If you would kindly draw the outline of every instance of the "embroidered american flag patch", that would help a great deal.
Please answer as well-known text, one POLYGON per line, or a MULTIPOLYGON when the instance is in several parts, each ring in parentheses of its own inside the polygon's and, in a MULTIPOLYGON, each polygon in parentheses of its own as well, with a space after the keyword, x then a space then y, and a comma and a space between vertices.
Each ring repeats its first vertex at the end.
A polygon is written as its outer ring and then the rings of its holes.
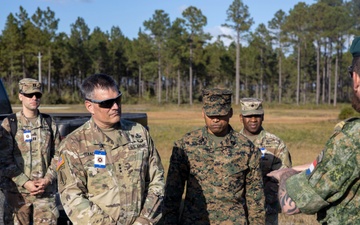
POLYGON ((310 175, 313 171, 315 168, 317 164, 317 160, 314 160, 313 163, 311 163, 309 167, 306 171, 306 175, 310 175))
POLYGON ((63 155, 60 155, 59 159, 57 163, 57 168, 55 169, 59 170, 60 168, 64 163, 64 159, 63 155))

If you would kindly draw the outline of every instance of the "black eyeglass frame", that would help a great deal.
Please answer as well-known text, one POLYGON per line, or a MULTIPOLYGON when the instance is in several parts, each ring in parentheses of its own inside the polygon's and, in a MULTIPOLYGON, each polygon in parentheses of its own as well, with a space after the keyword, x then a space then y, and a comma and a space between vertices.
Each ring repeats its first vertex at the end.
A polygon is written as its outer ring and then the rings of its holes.
POLYGON ((85 98, 85 100, 86 100, 93 103, 98 104, 100 108, 110 108, 115 104, 113 103, 117 103, 119 107, 120 106, 122 93, 121 94, 121 91, 117 97, 108 99, 102 100, 101 101, 88 98, 85 98))
POLYGON ((35 95, 36 99, 41 99, 42 97, 42 93, 36 92, 34 93, 19 93, 21 94, 27 98, 33 98, 33 95, 34 97, 35 95))

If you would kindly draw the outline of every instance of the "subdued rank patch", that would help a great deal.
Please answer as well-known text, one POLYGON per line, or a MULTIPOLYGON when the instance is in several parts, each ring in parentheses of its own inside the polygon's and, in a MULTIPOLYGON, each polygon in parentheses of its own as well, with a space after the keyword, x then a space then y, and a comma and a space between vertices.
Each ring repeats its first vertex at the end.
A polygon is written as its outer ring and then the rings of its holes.
POLYGON ((64 158, 62 154, 59 156, 59 158, 57 164, 56 170, 59 171, 59 169, 60 169, 63 164, 64 166, 64 158))

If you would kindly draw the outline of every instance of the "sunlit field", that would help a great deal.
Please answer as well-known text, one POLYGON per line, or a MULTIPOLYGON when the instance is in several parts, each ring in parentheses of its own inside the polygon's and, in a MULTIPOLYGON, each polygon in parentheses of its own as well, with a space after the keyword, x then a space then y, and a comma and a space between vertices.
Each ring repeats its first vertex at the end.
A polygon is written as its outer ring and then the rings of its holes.
MULTIPOLYGON (((265 107, 265 120, 262 127, 283 139, 291 153, 293 165, 297 165, 312 162, 323 148, 325 143, 332 133, 333 128, 339 120, 337 119, 340 111, 340 107, 324 107, 315 109, 304 107, 293 108, 285 107, 280 108, 275 106, 270 107, 265 107)), ((172 147, 174 141, 181 138, 186 132, 195 129, 204 125, 204 121, 201 115, 201 105, 195 105, 191 106, 185 105, 180 106, 170 105, 163 105, 159 106, 149 105, 123 105, 123 112, 138 112, 147 113, 148 117, 148 123, 152 137, 161 156, 166 173, 168 168, 172 147)), ((290 216, 280 215, 280 225, 318 224, 314 215, 308 215, 301 215, 290 216)), ((233 106, 234 114, 230 122, 235 130, 240 130, 241 126, 239 118, 240 106, 233 106)), ((63 106, 55 111, 57 112, 84 112, 84 108, 81 104, 80 106, 63 106)), ((43 112, 50 112, 54 110, 44 107, 39 109, 43 112)))

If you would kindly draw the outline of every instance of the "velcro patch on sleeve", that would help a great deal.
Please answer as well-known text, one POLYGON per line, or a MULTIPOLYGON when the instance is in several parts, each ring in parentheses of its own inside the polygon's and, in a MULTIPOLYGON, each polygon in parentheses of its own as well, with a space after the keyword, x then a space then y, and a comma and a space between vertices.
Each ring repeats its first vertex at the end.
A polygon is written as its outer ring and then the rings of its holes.
POLYGON ((64 165, 65 161, 64 160, 64 156, 61 154, 57 163, 56 171, 57 169, 57 171, 64 165))

